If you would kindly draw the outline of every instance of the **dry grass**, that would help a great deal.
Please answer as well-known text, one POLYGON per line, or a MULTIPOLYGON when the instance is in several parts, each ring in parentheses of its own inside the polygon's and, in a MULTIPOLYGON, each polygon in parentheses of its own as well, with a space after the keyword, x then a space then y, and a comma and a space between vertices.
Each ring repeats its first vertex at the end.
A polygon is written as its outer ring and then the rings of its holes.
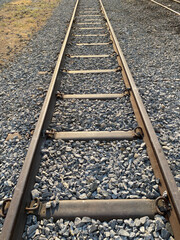
POLYGON ((9 62, 13 60, 15 54, 19 53, 31 38, 34 33, 38 31, 41 27, 45 25, 46 21, 51 15, 53 10, 58 4, 61 0, 39 0, 35 1, 27 0, 15 0, 11 2, 3 5, 0 9, 0 69, 6 66, 9 62))

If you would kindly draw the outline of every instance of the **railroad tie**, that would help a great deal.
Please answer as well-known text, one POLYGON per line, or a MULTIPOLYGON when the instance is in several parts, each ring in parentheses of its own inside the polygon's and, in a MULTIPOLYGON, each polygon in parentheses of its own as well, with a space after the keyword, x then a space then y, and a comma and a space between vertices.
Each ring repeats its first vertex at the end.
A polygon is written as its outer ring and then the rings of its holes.
POLYGON ((69 140, 83 140, 81 141, 88 140, 133 140, 138 138, 136 137, 140 137, 134 132, 136 131, 133 130, 129 131, 89 131, 69 132, 62 132, 46 131, 46 135, 51 138, 64 140, 68 141, 69 140))

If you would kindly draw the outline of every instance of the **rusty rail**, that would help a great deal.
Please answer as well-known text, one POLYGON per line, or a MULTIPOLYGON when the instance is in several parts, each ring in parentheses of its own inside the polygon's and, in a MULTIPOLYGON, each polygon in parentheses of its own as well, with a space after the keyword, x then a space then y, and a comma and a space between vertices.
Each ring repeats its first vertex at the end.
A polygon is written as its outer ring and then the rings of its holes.
MULTIPOLYGON (((174 13, 179 16, 180 16, 180 12, 178 12, 169 7, 154 0, 149 0, 152 2, 168 10, 169 11, 173 12, 174 13)), ((179 3, 178 1, 177 3, 179 3)), ((175 2, 176 2, 176 1, 175 0, 175 2)))

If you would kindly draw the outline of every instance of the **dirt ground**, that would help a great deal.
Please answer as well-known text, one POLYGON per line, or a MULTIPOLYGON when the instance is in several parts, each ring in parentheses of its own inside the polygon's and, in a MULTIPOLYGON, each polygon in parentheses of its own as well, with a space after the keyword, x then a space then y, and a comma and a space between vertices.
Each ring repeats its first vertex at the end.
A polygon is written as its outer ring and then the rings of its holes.
POLYGON ((7 66, 9 62, 13 60, 16 54, 20 53, 24 47, 32 37, 34 33, 44 26, 47 20, 52 14, 54 8, 58 5, 61 0, 14 0, 5 4, 0 7, 0 72, 2 68, 7 66))

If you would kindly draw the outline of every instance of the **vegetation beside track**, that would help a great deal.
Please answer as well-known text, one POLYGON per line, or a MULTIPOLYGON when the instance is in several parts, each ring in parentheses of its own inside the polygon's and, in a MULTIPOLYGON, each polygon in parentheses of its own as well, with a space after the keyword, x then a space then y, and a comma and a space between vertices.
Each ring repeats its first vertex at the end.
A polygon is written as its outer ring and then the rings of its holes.
POLYGON ((47 20, 52 14, 54 8, 58 5, 61 0, 14 0, 1 6, 0 11, 0 70, 5 66, 7 66, 10 61, 13 61, 15 55, 18 54, 37 31, 44 26, 47 20))

